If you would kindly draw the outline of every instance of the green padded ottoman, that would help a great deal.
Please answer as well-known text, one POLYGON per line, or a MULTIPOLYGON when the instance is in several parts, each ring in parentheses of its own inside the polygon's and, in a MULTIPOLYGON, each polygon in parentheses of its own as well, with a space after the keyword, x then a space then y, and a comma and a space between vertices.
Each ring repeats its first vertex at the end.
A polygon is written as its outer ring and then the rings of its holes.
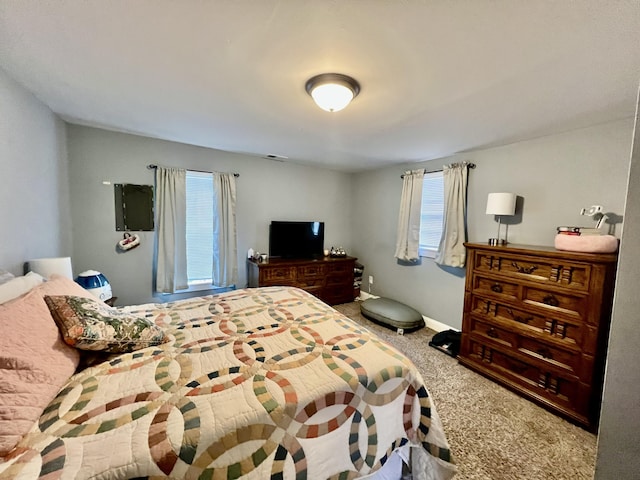
POLYGON ((415 309, 399 302, 388 298, 381 297, 379 298, 370 298, 361 303, 361 313, 366 317, 372 320, 397 329, 398 334, 403 334, 405 330, 409 330, 421 328, 425 325, 422 315, 415 309))

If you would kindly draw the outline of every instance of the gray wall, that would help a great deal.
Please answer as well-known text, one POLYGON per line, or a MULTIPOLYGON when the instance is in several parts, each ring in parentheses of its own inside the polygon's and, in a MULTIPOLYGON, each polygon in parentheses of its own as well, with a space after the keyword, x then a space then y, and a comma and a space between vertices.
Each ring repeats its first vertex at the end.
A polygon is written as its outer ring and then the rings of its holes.
POLYGON ((154 243, 154 232, 141 232, 141 246, 125 253, 117 253, 116 245, 123 235, 115 230, 115 219, 113 183, 154 184, 154 172, 145 167, 150 164, 214 171, 232 171, 241 174, 237 181, 237 208, 239 287, 246 286, 245 254, 249 248, 268 253, 268 227, 271 220, 316 220, 325 222, 325 246, 340 245, 349 251, 352 245, 351 238, 350 193, 351 175, 337 172, 191 146, 172 142, 73 125, 68 125, 69 172, 74 239, 73 262, 77 270, 94 269, 103 272, 110 282, 120 305, 166 300, 166 296, 152 297, 152 267, 154 243))
MULTIPOLYGON (((497 224, 493 217, 485 214, 487 194, 491 192, 511 191, 520 196, 517 215, 510 220, 508 238, 511 243, 538 245, 553 245, 556 225, 594 225, 590 218, 579 216, 580 209, 594 204, 602 204, 606 211, 622 216, 633 125, 632 118, 598 126, 493 148, 464 153, 438 160, 398 167, 386 168, 355 175, 352 194, 354 253, 365 266, 364 291, 368 290, 366 281, 369 275, 375 275, 371 293, 391 297, 409 304, 427 316, 455 328, 461 328, 464 284, 464 269, 442 269, 430 259, 423 259, 418 266, 400 266, 393 257, 395 247, 397 218, 402 187, 401 174, 406 168, 424 167, 429 170, 439 168, 444 164, 467 160, 478 166, 469 173, 468 206, 468 239, 473 242, 485 242, 487 238, 496 236, 497 224)), ((618 237, 622 226, 618 224, 613 227, 618 237)))
POLYGON ((17 275, 23 273, 23 263, 29 259, 70 255, 72 250, 69 204, 65 124, 34 96, 10 78, 1 68, 0 71, 0 267, 17 275))
POLYGON ((640 330, 638 321, 640 317, 640 296, 637 289, 640 284, 640 258, 637 251, 640 239, 640 159, 640 102, 637 110, 634 144, 629 175, 625 214, 627 219, 622 236, 613 312, 605 377, 605 383, 598 443, 598 449, 595 478, 599 480, 638 478, 640 470, 640 367, 639 362, 640 330))

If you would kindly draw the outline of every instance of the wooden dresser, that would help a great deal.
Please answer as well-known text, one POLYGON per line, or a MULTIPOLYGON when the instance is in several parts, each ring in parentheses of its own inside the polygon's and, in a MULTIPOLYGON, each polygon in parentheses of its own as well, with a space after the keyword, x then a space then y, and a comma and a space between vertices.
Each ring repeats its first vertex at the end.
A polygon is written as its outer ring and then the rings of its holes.
POLYGON ((352 257, 327 257, 320 259, 311 260, 303 259, 290 259, 270 258, 267 262, 259 263, 248 259, 248 281, 249 287, 277 286, 294 286, 305 290, 331 305, 352 302, 354 298, 354 269, 356 258, 352 257))
POLYGON ((475 370, 591 430, 596 429, 601 397, 603 372, 611 309, 617 254, 592 254, 560 251, 553 248, 518 245, 496 246, 467 243, 467 267, 461 347, 459 357, 460 363, 475 370))

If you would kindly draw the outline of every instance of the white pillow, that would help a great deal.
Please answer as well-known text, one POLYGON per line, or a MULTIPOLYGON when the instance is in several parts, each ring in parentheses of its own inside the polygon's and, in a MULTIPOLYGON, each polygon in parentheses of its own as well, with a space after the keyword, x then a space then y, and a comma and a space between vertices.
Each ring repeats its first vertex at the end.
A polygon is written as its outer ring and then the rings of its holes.
POLYGON ((14 278, 0 285, 0 304, 5 303, 26 293, 34 287, 43 283, 44 279, 42 276, 34 272, 30 272, 23 276, 14 278))
POLYGON ((0 285, 7 282, 15 277, 13 274, 7 271, 0 269, 0 285))

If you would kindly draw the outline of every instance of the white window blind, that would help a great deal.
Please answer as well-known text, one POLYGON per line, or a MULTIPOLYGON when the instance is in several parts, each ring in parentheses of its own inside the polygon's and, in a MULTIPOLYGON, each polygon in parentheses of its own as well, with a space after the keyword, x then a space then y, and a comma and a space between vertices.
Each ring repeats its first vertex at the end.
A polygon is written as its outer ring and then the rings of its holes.
POLYGON ((439 172, 425 173, 423 182, 421 212, 420 227, 419 256, 434 258, 439 246, 442 232, 444 205, 444 195, 443 172, 439 172))
POLYGON ((188 283, 190 287, 200 285, 211 285, 212 281, 213 250, 214 188, 213 177, 211 173, 187 171, 186 176, 186 201, 187 207, 186 230, 187 262, 187 271, 188 283))

